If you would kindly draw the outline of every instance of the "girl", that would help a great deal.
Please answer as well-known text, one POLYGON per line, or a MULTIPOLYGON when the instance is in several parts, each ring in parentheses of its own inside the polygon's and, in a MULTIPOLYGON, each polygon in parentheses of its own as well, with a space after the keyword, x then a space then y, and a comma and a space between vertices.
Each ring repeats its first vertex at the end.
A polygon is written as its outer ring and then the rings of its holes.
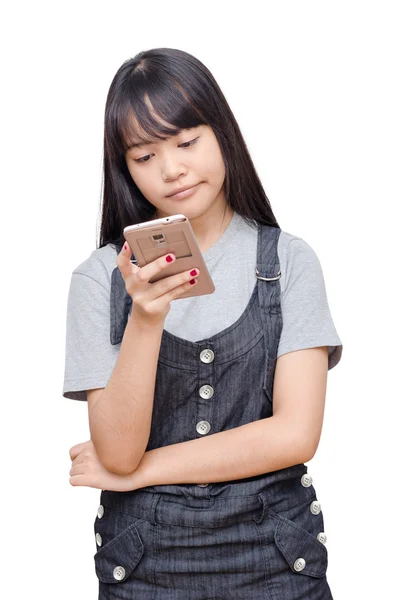
POLYGON ((71 448, 70 484, 101 488, 99 507, 95 519, 95 569, 99 582, 99 600, 111 597, 168 600, 333 599, 326 576, 328 557, 322 510, 305 463, 314 456, 320 439, 325 401, 327 374, 341 359, 342 345, 330 313, 321 266, 313 249, 300 237, 280 230, 230 107, 209 70, 196 58, 181 50, 164 48, 147 50, 122 64, 111 83, 106 103, 104 141, 104 192, 99 247, 72 272, 68 301, 64 397, 87 401, 91 440, 71 448), (189 219, 216 288, 213 294, 179 298, 201 276, 197 268, 150 284, 149 280, 176 259, 172 253, 139 268, 122 234, 125 226, 182 212, 189 219), (174 194, 183 188, 192 188, 188 194, 174 194))

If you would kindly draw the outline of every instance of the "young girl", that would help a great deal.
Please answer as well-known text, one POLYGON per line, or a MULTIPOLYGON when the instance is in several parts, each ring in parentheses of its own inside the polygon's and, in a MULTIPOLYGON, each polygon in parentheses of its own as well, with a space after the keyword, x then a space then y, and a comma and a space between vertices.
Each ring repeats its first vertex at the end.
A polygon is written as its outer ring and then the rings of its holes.
POLYGON ((104 193, 99 247, 72 272, 68 301, 64 397, 87 401, 91 439, 71 448, 70 484, 101 488, 99 507, 95 519, 95 571, 99 581, 99 600, 111 597, 168 600, 259 600, 333 599, 326 576, 328 557, 321 506, 305 463, 314 456, 320 439, 326 392, 327 372, 341 359, 342 345, 330 313, 321 266, 313 248, 301 238, 280 229, 257 174, 232 111, 211 73, 198 59, 180 49, 150 49, 123 63, 112 81, 106 103, 104 141, 104 193), (122 234, 125 226, 182 212, 189 220, 216 288, 213 294, 179 298, 200 276, 198 268, 149 284, 150 279, 177 259, 171 252, 139 268, 122 234), (189 193, 174 195, 183 188, 192 188, 189 193))

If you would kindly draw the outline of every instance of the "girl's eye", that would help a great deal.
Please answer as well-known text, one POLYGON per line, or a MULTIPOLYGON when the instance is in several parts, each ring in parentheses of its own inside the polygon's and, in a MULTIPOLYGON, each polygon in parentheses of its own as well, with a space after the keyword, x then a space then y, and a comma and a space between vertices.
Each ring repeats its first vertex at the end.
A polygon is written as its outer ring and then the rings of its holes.
MULTIPOLYGON (((180 148, 181 147, 187 148, 192 146, 199 138, 198 137, 190 141, 180 144, 180 148)), ((147 155, 139 159, 135 159, 135 162, 139 163, 148 162, 148 159, 150 159, 150 155, 147 155)))

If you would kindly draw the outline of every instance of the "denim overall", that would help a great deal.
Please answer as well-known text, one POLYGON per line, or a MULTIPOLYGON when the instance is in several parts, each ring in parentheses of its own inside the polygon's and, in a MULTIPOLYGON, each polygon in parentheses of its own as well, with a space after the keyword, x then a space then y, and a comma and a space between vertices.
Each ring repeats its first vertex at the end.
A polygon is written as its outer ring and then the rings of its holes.
MULTIPOLYGON (((231 481, 150 486, 127 492, 101 491, 100 503, 94 525, 96 542, 95 569, 99 582, 99 599, 184 600, 333 600, 326 576, 328 557, 322 512, 306 464, 297 465, 248 478, 231 481)), ((257 253, 256 285, 246 308, 236 322, 210 338, 195 342, 183 339, 163 330, 157 370, 151 430, 147 450, 178 443, 216 433, 271 416, 274 372, 282 322, 280 303, 280 268, 277 251, 280 228, 259 225, 257 253)), ((120 344, 132 304, 117 266, 111 277, 111 344, 120 344)), ((266 438, 262 450, 266 453, 266 438)))

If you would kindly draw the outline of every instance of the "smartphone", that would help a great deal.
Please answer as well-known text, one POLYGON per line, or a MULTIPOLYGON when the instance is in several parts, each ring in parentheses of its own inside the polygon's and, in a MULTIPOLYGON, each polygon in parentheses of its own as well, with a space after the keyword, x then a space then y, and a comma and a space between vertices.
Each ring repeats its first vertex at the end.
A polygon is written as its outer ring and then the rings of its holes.
POLYGON ((214 293, 215 286, 207 268, 188 218, 183 213, 152 220, 125 227, 123 231, 124 237, 128 243, 140 268, 159 257, 172 252, 177 259, 165 269, 150 279, 151 283, 172 275, 197 267, 200 269, 200 274, 197 278, 197 284, 175 299, 214 293))

